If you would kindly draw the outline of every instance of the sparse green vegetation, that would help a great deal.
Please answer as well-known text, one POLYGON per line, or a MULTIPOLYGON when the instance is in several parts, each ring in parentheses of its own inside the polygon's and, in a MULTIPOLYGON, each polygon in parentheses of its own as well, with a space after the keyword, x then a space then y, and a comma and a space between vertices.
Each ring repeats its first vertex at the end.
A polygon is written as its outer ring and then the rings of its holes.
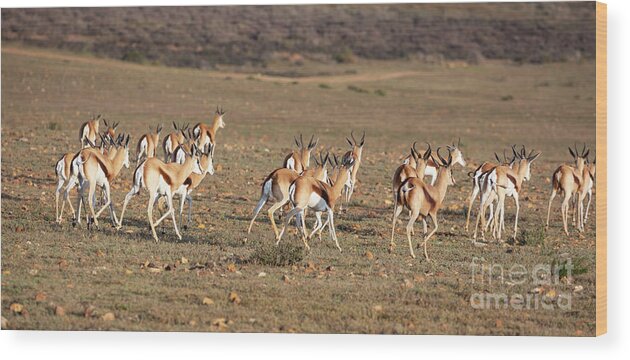
POLYGON ((296 264, 303 260, 305 251, 301 245, 297 245, 288 241, 287 243, 283 244, 277 246, 273 244, 257 244, 250 259, 250 261, 260 265, 265 265, 277 267, 281 267, 296 264))
POLYGON ((359 87, 355 85, 348 85, 347 88, 348 90, 359 93, 369 93, 369 91, 363 88, 359 87))

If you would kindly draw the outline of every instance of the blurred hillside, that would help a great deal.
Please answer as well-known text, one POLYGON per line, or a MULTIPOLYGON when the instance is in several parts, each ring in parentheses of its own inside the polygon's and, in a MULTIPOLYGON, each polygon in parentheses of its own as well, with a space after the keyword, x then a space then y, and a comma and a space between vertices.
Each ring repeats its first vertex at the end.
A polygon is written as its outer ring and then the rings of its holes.
POLYGON ((379 59, 395 59, 406 58, 426 61, 461 60, 476 62, 486 59, 500 59, 536 63, 595 57, 595 2, 574 2, 569 3, 550 3, 361 5, 176 7, 17 9, 2 9, 2 39, 5 44, 16 42, 32 46, 62 49, 142 63, 157 63, 172 66, 207 68, 220 64, 264 66, 269 62, 279 59, 298 65, 307 60, 330 62, 353 62, 356 58, 379 59))

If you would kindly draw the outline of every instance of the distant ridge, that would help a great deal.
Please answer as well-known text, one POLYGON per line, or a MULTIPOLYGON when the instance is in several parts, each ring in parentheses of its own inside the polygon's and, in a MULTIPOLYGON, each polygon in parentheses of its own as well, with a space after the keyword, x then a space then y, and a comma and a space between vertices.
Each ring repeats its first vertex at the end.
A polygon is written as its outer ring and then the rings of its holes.
POLYGON ((397 59, 401 58, 478 61, 482 59, 505 59, 520 62, 538 63, 582 58, 593 59, 595 52, 595 2, 566 2, 559 3, 396 4, 384 5, 252 6, 172 7, 19 9, 2 9, 2 40, 35 46, 93 53, 102 56, 136 62, 155 62, 172 66, 206 68, 218 64, 247 64, 262 65, 283 53, 299 54, 298 58, 312 58, 324 61, 351 61, 355 56, 372 59, 397 59))

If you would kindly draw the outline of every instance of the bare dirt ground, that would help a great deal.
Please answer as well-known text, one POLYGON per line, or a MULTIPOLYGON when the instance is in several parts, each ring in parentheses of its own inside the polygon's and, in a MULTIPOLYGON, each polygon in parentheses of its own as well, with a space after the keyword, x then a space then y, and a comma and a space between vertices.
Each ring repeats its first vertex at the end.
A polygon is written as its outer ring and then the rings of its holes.
MULTIPOLYGON (((349 71, 347 75, 292 79, 138 65, 40 50, 2 48, 2 315, 12 329, 279 332, 541 335, 595 335, 595 224, 590 220, 582 237, 572 228, 569 238, 562 233, 558 199, 555 205, 550 230, 543 230, 552 171, 560 164, 571 161, 566 147, 576 142, 595 146, 595 67, 592 62, 517 66, 493 62, 478 66, 432 66, 409 62, 362 62, 335 67, 335 72, 349 71), (177 242, 169 221, 158 245, 152 241, 146 217, 146 192, 132 201, 122 232, 112 229, 106 215, 99 231, 54 222, 55 161, 65 152, 78 150, 78 126, 96 112, 121 123, 119 130, 132 134, 132 143, 158 123, 209 121, 217 104, 227 110, 226 125, 218 134, 214 176, 209 176, 194 195, 194 224, 177 242), (293 230, 276 249, 269 221, 261 215, 245 244, 245 232, 264 177, 281 164, 297 133, 320 138, 318 150, 347 151, 345 137, 353 130, 367 134, 358 187, 347 212, 335 217, 343 253, 339 253, 328 236, 311 241, 312 252, 304 253, 293 230), (428 247, 433 261, 409 258, 403 225, 398 225, 396 250, 391 254, 387 252, 392 211, 390 183, 392 174, 414 140, 444 146, 460 137, 468 166, 454 168, 456 186, 450 187, 439 218, 440 228, 428 247), (544 153, 532 166, 532 178, 522 189, 519 241, 515 244, 489 242, 486 246, 474 246, 463 228, 470 181, 466 173, 515 142, 544 153), (538 264, 556 268, 570 259, 574 265, 573 275, 540 286, 530 276, 538 264), (475 309, 469 301, 474 294, 508 294, 510 302, 491 309, 475 309), (553 308, 514 309, 515 294, 543 296, 553 308), (270 265, 260 260, 266 254, 289 256, 295 263, 288 265, 270 265), (531 274, 523 283, 509 278, 507 271, 514 265, 521 265, 531 274), (497 266, 492 275, 475 272, 474 261, 497 266), (568 299, 571 308, 560 308, 568 299)), ((132 169, 125 170, 112 187, 117 211, 131 185, 132 169)), ((506 226, 512 228, 514 207, 508 199, 506 226)))

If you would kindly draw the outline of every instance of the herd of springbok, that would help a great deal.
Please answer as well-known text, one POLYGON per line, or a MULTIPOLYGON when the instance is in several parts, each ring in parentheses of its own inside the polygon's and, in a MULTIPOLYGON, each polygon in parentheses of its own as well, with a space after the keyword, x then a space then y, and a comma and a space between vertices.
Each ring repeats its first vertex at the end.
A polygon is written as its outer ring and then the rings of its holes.
MULTIPOLYGON (((117 132, 119 123, 110 123, 100 115, 82 124, 79 131, 80 151, 65 153, 56 164, 55 171, 58 181, 55 195, 56 221, 61 224, 66 202, 72 213, 72 225, 81 224, 81 208, 85 206, 87 228, 98 227, 99 216, 108 208, 113 227, 122 229, 125 211, 132 198, 144 188, 149 194, 147 216, 153 238, 158 241, 156 227, 170 216, 177 238, 182 239, 177 223, 181 225, 185 204, 189 205, 186 226, 190 225, 192 217, 192 193, 201 183, 207 174, 214 175, 213 157, 215 153, 218 130, 224 127, 224 110, 217 107, 211 124, 198 123, 191 128, 186 124, 173 123, 173 131, 162 140, 163 160, 157 156, 163 127, 159 125, 139 138, 136 149, 136 162, 131 189, 126 196, 118 219, 111 198, 111 186, 123 169, 130 166, 129 144, 131 135, 117 132), (166 208, 158 219, 154 221, 153 210, 160 200, 166 208), (68 195, 75 187, 78 192, 76 211, 68 195), (177 220, 173 198, 178 196, 180 200, 177 220), (99 131, 101 122, 105 125, 105 131, 99 131), (60 194, 66 187, 60 202, 60 194)), ((328 226, 331 238, 340 252, 341 248, 335 228, 335 211, 337 203, 340 215, 344 202, 348 205, 355 190, 365 142, 365 131, 359 139, 352 133, 346 139, 351 148, 340 156, 323 151, 313 154, 320 141, 313 135, 306 144, 302 135, 294 138, 296 149, 286 155, 281 167, 270 172, 261 185, 261 194, 246 233, 251 233, 256 218, 266 203, 270 204, 267 214, 278 246, 288 224, 293 219, 306 249, 310 249, 308 242, 316 233, 321 240, 322 231, 328 226), (307 210, 315 215, 314 227, 309 231, 306 225, 307 210), (278 228, 275 218, 279 209, 283 227, 278 228), (322 221, 323 212, 327 218, 322 221)), ((438 212, 444 202, 449 186, 456 184, 452 169, 457 164, 466 168, 466 164, 459 141, 433 150, 428 142, 425 151, 417 150, 415 141, 408 155, 393 173, 392 188, 394 210, 389 251, 394 251, 396 227, 400 214, 406 209, 409 215, 406 231, 410 255, 415 258, 412 240, 415 222, 420 218, 423 226, 423 241, 418 243, 428 261, 427 242, 438 230, 438 212), (427 218, 431 218, 432 230, 428 233, 427 218)), ((479 202, 472 239, 476 242, 479 230, 483 241, 489 228, 494 239, 501 241, 505 225, 505 197, 513 197, 515 206, 513 240, 517 236, 520 207, 519 196, 524 182, 531 179, 531 165, 542 153, 513 145, 510 157, 503 150, 503 159, 495 152, 496 162, 484 162, 468 174, 473 182, 467 208, 465 230, 469 230, 471 211, 477 198, 479 202)), ((568 149, 574 160, 574 166, 560 165, 551 176, 552 189, 546 220, 548 228, 552 202, 558 193, 564 194, 561 209, 564 232, 568 235, 569 210, 573 207, 572 221, 579 232, 583 232, 590 207, 595 176, 595 161, 589 162, 589 150, 585 144, 580 152, 576 146, 568 149)))

